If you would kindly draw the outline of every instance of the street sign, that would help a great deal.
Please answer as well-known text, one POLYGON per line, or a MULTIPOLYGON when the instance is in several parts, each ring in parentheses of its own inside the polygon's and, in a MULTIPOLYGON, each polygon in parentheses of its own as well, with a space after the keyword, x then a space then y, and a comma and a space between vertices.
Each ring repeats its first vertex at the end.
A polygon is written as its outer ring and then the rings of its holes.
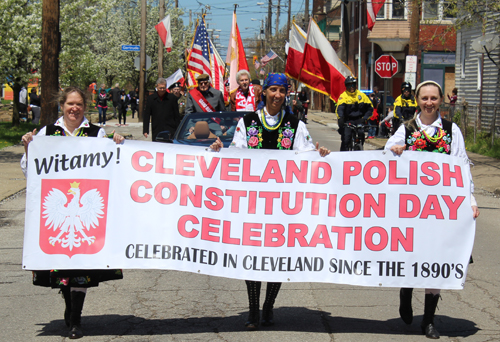
POLYGON ((140 45, 121 45, 121 50, 124 51, 138 51, 136 52, 140 51, 140 45))
POLYGON ((407 72, 406 71, 404 79, 406 83, 407 82, 411 84, 412 89, 415 89, 416 87, 416 73, 414 72, 407 72))
MULTIPOLYGON (((134 59, 134 63, 135 69, 139 71, 140 69, 140 58, 139 56, 134 59)), ((150 56, 146 55, 146 70, 148 70, 151 66, 151 60, 150 56)))
POLYGON ((411 55, 407 55, 406 58, 405 72, 410 73, 416 73, 417 71, 417 56, 411 55))
POLYGON ((375 72, 382 78, 392 78, 398 71, 398 63, 396 59, 392 56, 390 55, 381 55, 375 62, 375 72))

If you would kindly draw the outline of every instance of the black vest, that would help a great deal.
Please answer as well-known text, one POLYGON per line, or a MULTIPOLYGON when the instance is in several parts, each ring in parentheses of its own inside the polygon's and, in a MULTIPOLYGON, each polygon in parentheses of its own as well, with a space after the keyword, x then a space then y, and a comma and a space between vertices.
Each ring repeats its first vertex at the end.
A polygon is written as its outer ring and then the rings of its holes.
POLYGON ((409 127, 405 124, 405 141, 407 150, 412 150, 411 146, 415 146, 415 148, 420 148, 425 142, 425 147, 418 149, 422 151, 444 153, 449 154, 451 153, 452 135, 452 122, 441 118, 443 127, 445 134, 442 138, 434 142, 430 141, 425 137, 423 133, 413 126, 409 127), (420 136, 416 137, 411 136, 416 132, 420 133, 420 136), (448 145, 448 151, 446 151, 446 145, 448 145))
MULTIPOLYGON (((86 127, 82 129, 82 136, 95 137, 97 137, 100 129, 101 128, 97 126, 89 123, 89 127, 86 127)), ((47 136, 60 135, 64 135, 62 134, 64 130, 60 127, 53 124, 50 124, 46 126, 46 134, 47 136), (55 133, 59 130, 59 134, 55 133)))
POLYGON ((295 139, 295 135, 300 121, 293 115, 289 113, 286 113, 279 127, 272 131, 266 130, 259 118, 258 114, 254 112, 245 115, 243 119, 246 128, 247 144, 249 149, 253 148, 260 149, 258 148, 267 149, 280 149, 281 142, 280 141, 285 138, 289 138, 291 140, 291 144, 289 148, 281 148, 292 150, 295 139), (249 143, 249 137, 250 139, 249 130, 251 128, 257 128, 262 135, 261 147, 256 146, 252 147, 249 143), (285 133, 288 127, 289 131, 285 133), (279 137, 281 133, 283 136, 279 137), (291 136, 287 136, 291 133, 291 136))

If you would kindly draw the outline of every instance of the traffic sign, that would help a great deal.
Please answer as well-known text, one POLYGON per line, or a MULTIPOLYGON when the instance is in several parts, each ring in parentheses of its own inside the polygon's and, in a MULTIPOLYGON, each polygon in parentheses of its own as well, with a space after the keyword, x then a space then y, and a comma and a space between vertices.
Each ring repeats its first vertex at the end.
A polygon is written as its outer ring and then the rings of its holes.
POLYGON ((392 78, 398 71, 398 63, 396 59, 392 56, 390 55, 381 55, 375 62, 375 72, 382 78, 392 78))
POLYGON ((417 56, 412 55, 408 55, 407 57, 406 55, 406 64, 405 71, 408 73, 416 73, 417 71, 417 56))
MULTIPOLYGON (((139 56, 134 59, 134 63, 135 69, 139 71, 140 69, 140 58, 139 56)), ((151 60, 150 56, 146 55, 146 70, 148 70, 151 66, 151 60)))
POLYGON ((140 45, 121 45, 121 50, 124 51, 140 51, 140 45))

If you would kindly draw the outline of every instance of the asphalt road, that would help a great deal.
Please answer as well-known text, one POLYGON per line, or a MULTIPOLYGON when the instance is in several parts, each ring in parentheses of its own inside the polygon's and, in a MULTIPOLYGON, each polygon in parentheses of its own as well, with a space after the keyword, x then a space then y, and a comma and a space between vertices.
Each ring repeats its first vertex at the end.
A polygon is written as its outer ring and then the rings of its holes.
MULTIPOLYGON (((398 289, 361 287, 316 283, 298 283, 284 284, 276 302, 275 326, 252 332, 245 331, 244 325, 247 315, 247 297, 245 283, 241 281, 182 272, 151 270, 125 270, 124 280, 103 283, 97 288, 90 289, 85 303, 82 322, 85 336, 81 341, 336 341, 426 341, 419 328, 423 312, 424 290, 415 290, 413 298, 415 319, 410 327, 403 323, 398 314, 398 289)), ((25 199, 25 193, 21 192, 0 203, 0 308, 0 341, 64 341, 67 331, 63 320, 64 302, 58 291, 31 285, 31 272, 21 270, 25 199)), ((443 291, 435 321, 444 341, 500 341, 500 286, 499 270, 500 250, 499 245, 500 199, 485 192, 476 195, 482 213, 477 222, 477 232, 473 255, 475 263, 470 266, 465 289, 461 291, 443 291)), ((340 143, 338 134, 329 127, 312 123, 307 125, 314 140, 337 151, 340 143)))

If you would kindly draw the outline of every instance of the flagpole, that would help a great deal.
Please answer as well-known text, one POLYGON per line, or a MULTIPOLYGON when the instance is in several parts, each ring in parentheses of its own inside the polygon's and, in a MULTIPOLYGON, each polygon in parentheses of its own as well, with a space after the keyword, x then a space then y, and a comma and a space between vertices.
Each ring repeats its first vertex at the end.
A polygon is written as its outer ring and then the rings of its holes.
POLYGON ((361 62, 362 58, 361 53, 361 40, 362 20, 362 1, 360 0, 359 3, 359 30, 358 35, 359 39, 358 44, 358 88, 360 91, 361 87, 361 62))
MULTIPOLYGON (((310 32, 310 28, 312 23, 314 20, 312 17, 309 22, 306 40, 306 43, 304 47, 303 58, 300 69, 299 68, 299 73, 297 81, 298 83, 296 88, 299 88, 298 87, 298 86, 300 82, 302 70, 305 62, 305 58, 308 45, 308 40, 310 32)), ((297 94, 297 89, 296 90, 295 98, 296 100, 297 94)))

